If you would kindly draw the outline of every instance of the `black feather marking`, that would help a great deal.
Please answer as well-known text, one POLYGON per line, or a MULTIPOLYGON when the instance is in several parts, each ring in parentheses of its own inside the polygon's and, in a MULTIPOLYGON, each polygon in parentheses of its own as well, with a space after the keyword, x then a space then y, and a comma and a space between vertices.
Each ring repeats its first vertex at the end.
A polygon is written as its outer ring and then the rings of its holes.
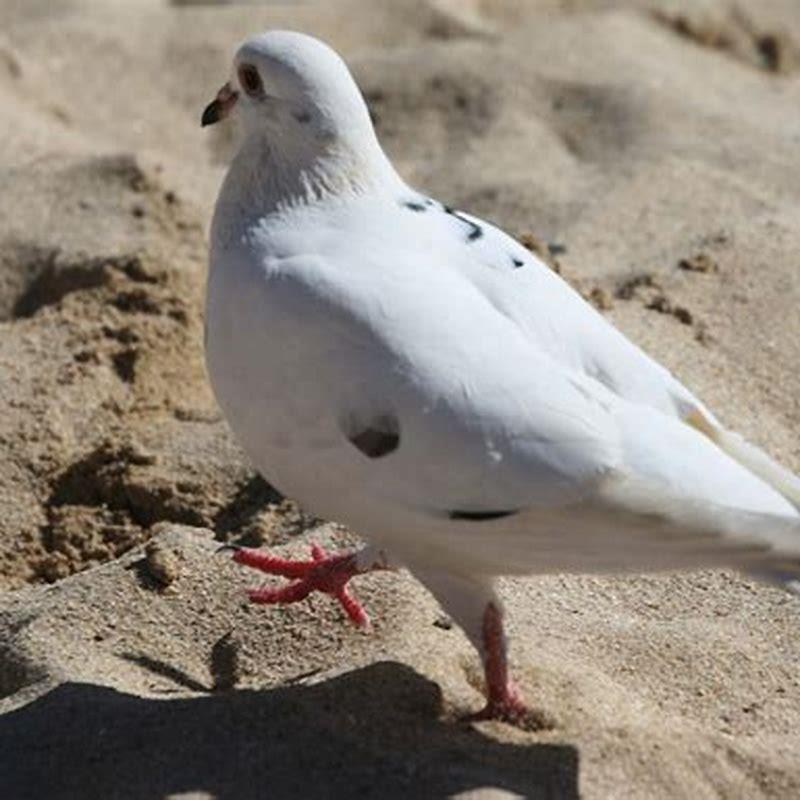
POLYGON ((449 519, 454 520, 479 521, 486 521, 498 519, 510 516, 519 513, 519 509, 511 510, 479 511, 471 511, 455 510, 448 512, 449 519))
POLYGON ((444 205, 442 207, 445 212, 450 215, 453 216, 461 222, 470 227, 470 231, 467 236, 467 240, 471 242, 480 239, 484 233, 482 227, 478 224, 466 218, 459 212, 450 206, 444 205))
POLYGON ((383 457, 396 450, 399 446, 400 438, 397 422, 394 418, 380 418, 367 427, 361 428, 358 432, 348 436, 348 440, 360 451, 369 458, 374 459, 383 457))
POLYGON ((511 258, 514 268, 519 268, 523 266, 524 266, 524 261, 512 256, 511 258))
POLYGON ((425 212, 429 203, 425 204, 420 202, 414 201, 404 201, 400 204, 407 209, 416 212, 425 212))

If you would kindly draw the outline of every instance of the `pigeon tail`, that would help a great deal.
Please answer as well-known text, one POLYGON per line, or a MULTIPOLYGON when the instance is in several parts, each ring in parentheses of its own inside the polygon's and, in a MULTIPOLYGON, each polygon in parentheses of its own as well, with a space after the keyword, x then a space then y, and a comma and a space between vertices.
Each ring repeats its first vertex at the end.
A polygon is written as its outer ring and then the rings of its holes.
POLYGON ((704 415, 696 411, 687 418, 687 422, 709 438, 728 455, 777 491, 800 511, 800 478, 776 462, 760 448, 752 444, 736 433, 714 424, 704 415))

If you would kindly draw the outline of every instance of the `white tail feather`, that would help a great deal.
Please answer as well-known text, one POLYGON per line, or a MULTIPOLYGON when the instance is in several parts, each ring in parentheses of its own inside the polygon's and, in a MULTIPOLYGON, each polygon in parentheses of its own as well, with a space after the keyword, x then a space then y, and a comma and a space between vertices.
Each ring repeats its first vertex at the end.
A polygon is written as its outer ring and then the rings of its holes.
POLYGON ((685 418, 687 423, 705 435, 729 456, 773 488, 800 510, 800 478, 776 462, 761 449, 747 441, 737 433, 723 429, 699 409, 696 409, 685 418))
POLYGON ((571 506, 529 507, 514 515, 475 526, 453 526, 451 520, 428 519, 424 557, 427 564, 440 558, 443 569, 453 569, 453 553, 458 553, 458 567, 470 574, 514 574, 567 572, 636 572, 731 566, 778 584, 800 579, 800 516, 787 516, 747 511, 690 497, 670 495, 660 484, 613 473, 603 477, 594 494, 571 506))
POLYGON ((716 429, 714 439, 718 446, 730 456, 771 486, 796 507, 800 510, 800 479, 785 468, 770 458, 764 451, 748 442, 738 434, 722 429, 716 429))
MULTIPOLYGON (((657 528, 659 520, 679 530, 692 531, 699 538, 709 534, 718 538, 720 549, 731 548, 732 557, 729 563, 747 572, 757 579, 783 586, 793 592, 800 594, 800 517, 789 517, 749 512, 696 500, 672 497, 655 487, 629 480, 609 485, 604 494, 611 499, 612 506, 652 518, 657 528)), ((770 466, 782 470, 756 448, 751 449, 770 466)), ((751 447, 737 437, 747 447, 751 447)))

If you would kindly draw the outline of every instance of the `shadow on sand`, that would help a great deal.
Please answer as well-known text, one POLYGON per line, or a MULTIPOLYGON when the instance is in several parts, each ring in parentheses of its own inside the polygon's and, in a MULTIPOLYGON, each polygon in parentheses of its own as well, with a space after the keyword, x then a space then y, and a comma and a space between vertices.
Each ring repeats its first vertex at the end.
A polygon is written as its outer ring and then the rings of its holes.
POLYGON ((435 798, 493 785, 526 797, 568 799, 578 797, 578 752, 569 745, 498 743, 468 726, 439 720, 441 694, 438 687, 409 668, 393 662, 383 662, 310 686, 289 686, 263 691, 244 690, 187 699, 144 699, 92 684, 66 683, 28 705, 0 718, 0 796, 17 800, 77 798, 157 798, 195 792, 226 800, 257 798, 435 798))

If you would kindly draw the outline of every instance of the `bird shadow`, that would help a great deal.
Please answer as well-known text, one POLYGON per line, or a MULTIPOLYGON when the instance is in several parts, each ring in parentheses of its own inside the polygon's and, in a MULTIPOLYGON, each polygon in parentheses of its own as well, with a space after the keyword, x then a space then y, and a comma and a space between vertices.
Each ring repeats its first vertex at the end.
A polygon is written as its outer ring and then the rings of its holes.
POLYGON ((569 799, 578 797, 578 752, 571 744, 501 743, 466 725, 440 720, 441 694, 437 686, 411 669, 395 662, 380 662, 310 686, 294 685, 265 690, 241 690, 189 698, 147 699, 89 683, 65 683, 27 705, 0 717, 0 796, 23 800, 46 797, 52 800, 79 798, 145 799, 192 793, 224 800, 303 798, 440 798, 490 785, 526 797, 569 799))

